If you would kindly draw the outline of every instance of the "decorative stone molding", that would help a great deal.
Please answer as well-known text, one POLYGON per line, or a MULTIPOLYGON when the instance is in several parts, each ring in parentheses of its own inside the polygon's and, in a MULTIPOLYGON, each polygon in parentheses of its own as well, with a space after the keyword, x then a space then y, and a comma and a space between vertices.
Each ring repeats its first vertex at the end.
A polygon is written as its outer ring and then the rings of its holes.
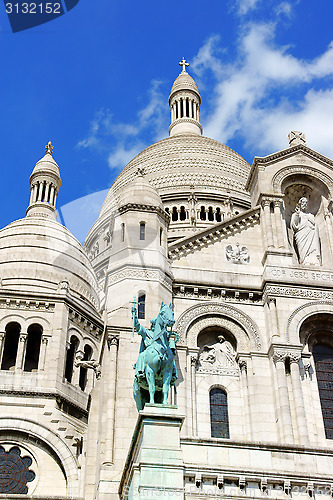
POLYGON ((125 267, 109 274, 108 283, 110 285, 116 283, 125 279, 136 279, 143 280, 158 281, 160 282, 169 289, 171 289, 172 283, 170 276, 158 269, 145 269, 134 267, 125 267))
POLYGON ((256 303, 261 303, 261 299, 262 295, 259 291, 235 289, 228 289, 220 287, 208 287, 185 284, 173 284, 173 296, 175 297, 205 300, 220 300, 224 302, 233 302, 256 303))
POLYGON ((158 206, 143 204, 128 203, 118 208, 118 212, 121 214, 125 213, 131 210, 139 211, 143 211, 153 213, 157 213, 167 222, 171 221, 170 220, 170 215, 162 208, 158 206))
POLYGON ((309 288, 290 286, 269 285, 264 289, 263 300, 266 302, 268 295, 272 295, 280 297, 285 297, 319 299, 325 299, 333 301, 333 292, 328 290, 321 290, 309 288))
MULTIPOLYGON (((177 125, 180 123, 192 123, 197 126, 200 129, 201 135, 203 130, 201 124, 197 120, 190 118, 180 118, 176 120, 169 126, 169 134, 170 134, 172 129, 177 125)), ((190 94, 189 95, 190 97, 190 94)))
POLYGON ((23 310, 29 309, 30 310, 37 309, 40 311, 53 312, 56 303, 51 303, 47 301, 28 300, 21 298, 17 299, 3 298, 0 301, 0 308, 7 308, 23 310))
MULTIPOLYGON (((322 313, 328 313, 333 315, 333 304, 329 302, 325 301, 318 301, 304 304, 299 307, 292 313, 288 319, 286 327, 286 336, 288 343, 290 338, 290 332, 297 331, 299 335, 299 332, 300 327, 304 320, 311 316, 315 314, 322 313)), ((305 345, 306 338, 305 340, 304 338, 303 343, 305 345)))
POLYGON ((239 350, 245 350, 250 346, 257 350, 261 350, 261 343, 258 328, 252 319, 244 313, 230 305, 213 302, 208 304, 198 304, 190 308, 181 315, 176 322, 175 329, 180 336, 180 344, 187 344, 196 347, 196 337, 200 330, 209 326, 221 326, 231 331, 235 336, 239 345, 239 350), (199 326, 194 325, 194 323, 199 324, 199 326))
POLYGON ((260 207, 256 207, 233 217, 226 221, 219 223, 192 236, 187 236, 169 246, 169 255, 172 260, 176 260, 202 248, 235 234, 248 227, 252 227, 260 222, 260 207))
POLYGON ((272 345, 269 354, 272 358, 275 364, 280 361, 285 362, 288 358, 291 363, 299 363, 301 356, 301 346, 287 346, 289 347, 278 345, 272 345))
POLYGON ((79 327, 83 330, 89 333, 94 335, 96 337, 101 337, 103 329, 102 325, 94 322, 92 320, 73 308, 69 308, 69 318, 70 322, 79 327))
MULTIPOLYGON (((295 165, 282 168, 272 179, 273 190, 276 191, 281 192, 281 186, 283 182, 288 176, 298 174, 311 176, 317 180, 320 180, 326 185, 330 192, 331 196, 333 195, 333 181, 329 176, 318 169, 313 167, 309 167, 302 165, 295 165)), ((331 161, 331 166, 333 163, 331 161)))

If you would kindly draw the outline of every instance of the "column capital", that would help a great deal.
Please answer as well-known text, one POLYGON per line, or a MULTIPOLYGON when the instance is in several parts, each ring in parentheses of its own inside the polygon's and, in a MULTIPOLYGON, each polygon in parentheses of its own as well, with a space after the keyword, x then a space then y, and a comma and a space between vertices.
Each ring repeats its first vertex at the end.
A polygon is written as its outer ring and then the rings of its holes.
POLYGON ((117 335, 110 333, 109 335, 108 333, 107 340, 108 347, 110 350, 111 346, 116 346, 118 349, 119 341, 119 337, 117 335))
POLYGON ((20 337, 19 338, 20 342, 26 342, 28 334, 26 333, 20 333, 20 337))
POLYGON ((190 359, 191 361, 191 366, 192 366, 196 367, 197 363, 197 357, 192 355, 190 359))

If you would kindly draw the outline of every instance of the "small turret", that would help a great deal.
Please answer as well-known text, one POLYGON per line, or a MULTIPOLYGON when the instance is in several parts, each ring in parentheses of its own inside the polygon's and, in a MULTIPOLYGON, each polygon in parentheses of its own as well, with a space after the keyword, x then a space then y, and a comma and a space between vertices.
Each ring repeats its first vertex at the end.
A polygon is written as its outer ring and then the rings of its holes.
POLYGON ((190 65, 184 59, 178 64, 184 68, 176 79, 172 87, 169 98, 169 104, 171 112, 171 124, 169 128, 169 135, 172 136, 184 134, 191 134, 202 135, 202 127, 199 121, 199 111, 201 102, 201 98, 196 84, 192 77, 186 72, 186 67, 190 65))
POLYGON ((46 155, 37 162, 30 177, 30 183, 31 191, 30 202, 26 212, 26 216, 39 216, 56 218, 56 200, 61 183, 59 168, 52 155, 53 149, 51 142, 49 142, 46 147, 46 155))

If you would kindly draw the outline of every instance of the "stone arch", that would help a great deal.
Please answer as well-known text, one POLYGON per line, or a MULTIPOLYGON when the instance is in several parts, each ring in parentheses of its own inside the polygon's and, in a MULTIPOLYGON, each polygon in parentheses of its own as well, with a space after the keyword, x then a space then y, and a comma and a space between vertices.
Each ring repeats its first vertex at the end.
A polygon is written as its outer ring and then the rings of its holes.
POLYGON ((238 309, 228 304, 222 304, 217 302, 213 302, 208 304, 198 304, 187 309, 178 319, 176 323, 175 328, 180 337, 180 344, 186 344, 190 347, 196 347, 196 340, 197 336, 202 329, 211 326, 220 326, 229 330, 233 333, 236 338, 238 347, 238 351, 245 351, 250 349, 261 350, 261 342, 258 327, 250 317, 238 309))
POLYGON ((288 177, 295 175, 299 175, 313 177, 314 181, 319 180, 328 188, 331 197, 333 194, 333 183, 332 179, 328 175, 316 168, 307 166, 299 165, 290 165, 285 167, 278 171, 272 179, 272 186, 275 193, 283 194, 282 191, 282 185, 288 177))
POLYGON ((290 337, 292 336, 292 332, 296 332, 298 340, 301 326, 304 321, 311 316, 320 313, 326 313, 333 314, 333 303, 326 301, 314 301, 300 306, 291 314, 287 322, 286 329, 286 337, 288 344, 290 341, 290 337))
POLYGON ((43 425, 25 418, 7 417, 0 417, 0 435, 14 431, 20 433, 32 436, 45 443, 45 445, 49 447, 58 458, 67 481, 68 494, 74 496, 78 494, 78 464, 72 452, 65 442, 50 429, 43 425))

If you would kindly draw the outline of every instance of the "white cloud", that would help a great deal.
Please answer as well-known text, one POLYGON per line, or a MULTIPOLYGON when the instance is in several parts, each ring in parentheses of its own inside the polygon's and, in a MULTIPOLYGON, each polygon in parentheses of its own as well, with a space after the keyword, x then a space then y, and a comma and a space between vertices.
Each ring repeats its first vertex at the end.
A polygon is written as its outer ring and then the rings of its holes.
POLYGON ((224 142, 240 137, 247 147, 258 154, 262 154, 257 148, 261 148, 267 153, 287 146, 287 135, 290 130, 301 130, 306 133, 309 145, 318 149, 325 154, 333 155, 333 141, 328 139, 330 135, 328 131, 332 129, 331 121, 333 101, 332 91, 333 61, 333 42, 322 54, 310 61, 299 59, 292 55, 290 46, 277 46, 273 39, 276 27, 273 23, 259 24, 251 23, 244 29, 238 43, 238 57, 232 62, 224 63, 219 38, 213 35, 199 50, 192 67, 202 80, 211 78, 208 68, 212 69, 215 79, 215 86, 211 95, 210 110, 204 124, 204 134, 224 142))
POLYGON ((260 1, 261 0, 237 0, 238 13, 241 15, 246 15, 249 11, 254 9, 260 1))
MULTIPOLYGON (((276 14, 279 15, 284 15, 289 18, 292 16, 292 7, 291 3, 285 1, 281 3, 276 7, 276 14)), ((297 1, 296 3, 298 3, 297 1)))
POLYGON ((108 164, 113 170, 124 167, 137 153, 143 149, 146 145, 141 138, 143 134, 148 135, 151 139, 149 143, 157 140, 161 138, 162 131, 165 131, 166 114, 167 108, 165 104, 165 100, 160 91, 161 81, 153 80, 148 93, 147 103, 144 108, 140 109, 137 113, 133 124, 114 121, 113 115, 109 109, 100 109, 96 114, 90 125, 90 129, 86 137, 76 145, 80 148, 91 148, 97 150, 106 155, 108 164))

